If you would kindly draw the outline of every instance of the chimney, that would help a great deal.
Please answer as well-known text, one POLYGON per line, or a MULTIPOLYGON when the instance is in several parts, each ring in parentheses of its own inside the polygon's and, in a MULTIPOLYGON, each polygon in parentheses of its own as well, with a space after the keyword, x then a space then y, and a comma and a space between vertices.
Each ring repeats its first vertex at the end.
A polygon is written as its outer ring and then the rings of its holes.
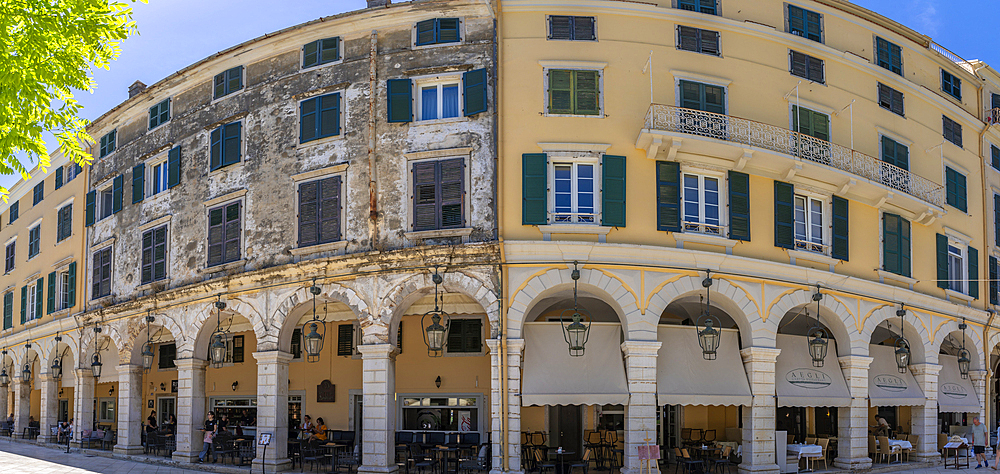
POLYGON ((366 0, 367 2, 367 6, 368 8, 379 7, 388 7, 392 1, 388 0, 366 0))
POLYGON ((129 99, 141 93, 145 90, 147 86, 142 82, 137 80, 133 84, 129 86, 128 90, 129 94, 129 99))

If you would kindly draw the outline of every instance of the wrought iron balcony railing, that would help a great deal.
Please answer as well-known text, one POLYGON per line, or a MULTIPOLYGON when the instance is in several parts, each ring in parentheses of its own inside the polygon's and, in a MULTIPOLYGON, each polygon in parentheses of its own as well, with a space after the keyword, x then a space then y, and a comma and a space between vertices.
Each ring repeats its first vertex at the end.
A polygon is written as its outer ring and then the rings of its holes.
POLYGON ((989 109, 986 109, 985 114, 985 121, 990 125, 996 125, 1000 124, 1000 108, 993 108, 989 109))
POLYGON ((660 104, 652 104, 646 116, 645 127, 649 129, 702 136, 782 153, 849 172, 896 190, 904 192, 939 207, 943 207, 945 195, 943 186, 911 172, 860 152, 784 128, 737 117, 660 104))

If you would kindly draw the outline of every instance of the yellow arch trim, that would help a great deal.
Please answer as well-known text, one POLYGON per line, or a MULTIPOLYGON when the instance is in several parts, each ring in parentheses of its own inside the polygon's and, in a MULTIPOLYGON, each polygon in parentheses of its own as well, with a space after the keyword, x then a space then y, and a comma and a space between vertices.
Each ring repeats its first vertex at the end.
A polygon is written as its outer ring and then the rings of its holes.
POLYGON ((761 315, 763 321, 766 322, 774 305, 779 301, 785 296, 801 290, 805 290, 805 287, 795 288, 794 287, 786 290, 773 299, 768 306, 764 314, 761 315))
POLYGON ((647 296, 645 296, 644 306, 642 310, 644 315, 652 296, 656 295, 662 288, 668 284, 673 283, 686 276, 693 276, 689 273, 685 274, 678 274, 670 278, 659 284, 649 292, 647 296))
POLYGON ((557 266, 549 266, 542 269, 533 274, 528 278, 524 280, 520 286, 508 297, 506 302, 505 307, 509 308, 511 303, 516 297, 526 286, 530 281, 547 272, 551 270, 557 270, 560 268, 557 266))
MULTIPOLYGON (((844 308, 855 322, 856 327, 859 322, 857 316, 844 301, 839 298, 835 295, 830 295, 833 299, 844 307, 844 308)), ((860 329, 858 332, 860 333, 860 329)))
MULTIPOLYGON (((728 282, 735 287, 741 290, 744 294, 755 306, 759 312, 760 304, 752 295, 747 289, 734 282, 734 281, 728 278, 720 278, 720 280, 724 280, 728 282)), ((763 285, 763 281, 759 281, 762 285, 763 285)))
POLYGON ((874 312, 879 310, 885 307, 892 306, 889 304, 885 303, 874 307, 865 314, 860 323, 859 333, 861 328, 863 328, 866 321, 872 316, 874 312))
MULTIPOLYGON (((644 308, 638 308, 643 303, 634 290, 625 282, 621 278, 614 274, 600 267, 596 267, 592 269, 599 271, 603 274, 618 281, 626 291, 628 291, 633 297, 636 303, 637 308, 641 310, 644 315, 644 308)), ((588 268, 585 265, 584 268, 588 268)))

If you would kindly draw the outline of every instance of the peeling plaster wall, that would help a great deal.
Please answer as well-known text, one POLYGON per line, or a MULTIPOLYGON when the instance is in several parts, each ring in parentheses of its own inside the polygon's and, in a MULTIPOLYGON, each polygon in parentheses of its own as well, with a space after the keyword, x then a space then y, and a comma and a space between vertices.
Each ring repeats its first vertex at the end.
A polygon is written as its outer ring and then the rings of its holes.
POLYGON ((85 298, 91 309, 241 272, 257 270, 342 253, 396 250, 419 245, 494 241, 496 237, 494 183, 494 103, 485 113, 432 123, 386 123, 386 80, 420 75, 437 70, 460 71, 487 68, 490 98, 493 90, 493 20, 487 2, 467 0, 403 4, 376 11, 360 11, 367 19, 350 21, 342 17, 291 28, 220 54, 144 91, 93 124, 92 133, 104 133, 118 127, 118 149, 90 167, 92 189, 101 189, 117 175, 124 175, 124 210, 96 223, 89 231, 85 298), (466 213, 470 236, 412 240, 408 237, 412 198, 410 166, 404 154, 450 148, 472 148, 467 160, 466 213), (341 232, 347 248, 296 256, 290 251, 297 246, 296 188, 291 175, 344 164, 341 232), (244 190, 242 264, 206 273, 208 214, 205 201, 244 190), (342 135, 299 145, 298 101, 321 92, 339 91, 343 98, 342 135), (132 168, 137 164, 162 155, 175 145, 181 148, 181 180, 180 185, 132 205, 132 168), (167 281, 140 287, 141 245, 140 225, 168 216, 167 281), (373 237, 369 223, 369 50, 372 30, 377 34, 375 109, 376 125, 375 167, 378 205, 377 234, 373 237), (242 155, 240 163, 209 172, 209 137, 214 127, 242 119, 242 155), (462 43, 414 48, 412 34, 416 21, 445 16, 462 18, 462 43), (342 62, 300 70, 302 44, 331 36, 342 37, 342 62), (93 252, 109 242, 113 242, 112 296, 96 302, 91 299, 93 252), (223 98, 212 100, 212 76, 238 65, 244 65, 244 89, 223 98), (171 121, 147 132, 149 107, 171 97, 171 121))

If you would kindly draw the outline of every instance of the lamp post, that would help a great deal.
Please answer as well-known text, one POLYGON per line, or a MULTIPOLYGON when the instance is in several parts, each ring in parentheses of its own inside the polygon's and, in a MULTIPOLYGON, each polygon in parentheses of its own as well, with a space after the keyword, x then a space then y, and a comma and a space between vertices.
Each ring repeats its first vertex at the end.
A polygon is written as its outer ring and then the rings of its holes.
POLYGON ((958 359, 958 364, 961 378, 966 379, 969 377, 969 372, 971 359, 971 355, 965 346, 965 331, 967 328, 964 317, 962 322, 959 326, 963 333, 962 346, 959 352, 958 359))
POLYGON ((2 367, 0 367, 0 385, 7 386, 10 382, 10 377, 7 370, 7 364, 6 366, 5 361, 7 354, 7 350, 3 349, 0 353, 0 364, 2 364, 2 367))
POLYGON ((903 323, 906 311, 902 303, 896 313, 901 318, 900 329, 900 335, 895 342, 895 357, 899 373, 906 373, 911 359, 911 355, 909 342, 905 337, 905 327, 903 323))
POLYGON ((580 278, 580 273, 578 269, 578 262, 574 261, 574 268, 571 273, 571 278, 574 282, 574 290, 573 297, 574 307, 569 317, 571 321, 567 327, 566 322, 566 317, 561 316, 559 319, 563 330, 564 339, 567 343, 569 347, 569 352, 571 357, 582 357, 585 353, 585 348, 586 344, 589 339, 589 332, 592 320, 587 314, 587 324, 583 324, 584 316, 578 305, 578 282, 580 278))
POLYGON ((221 313, 226 307, 226 303, 221 301, 221 295, 214 304, 217 314, 217 326, 211 337, 212 341, 210 348, 210 358, 213 367, 218 368, 222 367, 227 360, 228 352, 228 348, 226 343, 223 339, 227 336, 227 332, 221 329, 221 313))
POLYGON ((434 299, 435 305, 434 309, 424 314, 421 319, 421 326, 424 326, 426 318, 430 317, 432 323, 425 327, 423 334, 424 341, 430 357, 442 357, 444 348, 447 343, 447 336, 450 324, 450 317, 439 305, 439 287, 443 282, 443 278, 438 272, 435 266, 435 272, 432 277, 435 287, 434 299), (444 325, 440 324, 442 320, 446 321, 444 325))
MULTIPOLYGON (((815 324, 809 331, 808 347, 812 362, 814 367, 823 367, 828 350, 829 342, 829 336, 826 329, 822 325, 820 321, 820 302, 822 298, 819 285, 816 285, 816 291, 812 296, 812 300, 816 302, 816 320, 815 324)), ((805 312, 808 319, 808 307, 805 312)))
POLYGON ((147 326, 147 342, 143 345, 141 354, 142 358, 143 373, 148 373, 152 366, 154 355, 152 351, 152 342, 150 334, 150 330, 151 324, 155 321, 155 317, 147 309, 147 314, 145 318, 147 326))
POLYGON ((721 332, 713 327, 715 324, 721 326, 720 321, 715 317, 710 314, 711 303, 710 302, 711 288, 713 281, 708 271, 706 278, 702 280, 702 285, 706 290, 706 301, 703 307, 703 311, 696 322, 696 326, 698 337, 698 341, 703 353, 704 360, 716 360, 718 348, 721 342, 721 332), (702 330, 702 324, 704 324, 704 328, 702 330))
POLYGON ((95 352, 91 366, 92 372, 95 379, 99 379, 101 375, 103 366, 101 361, 100 352, 107 348, 107 343, 106 341, 102 344, 103 339, 101 335, 102 329, 100 326, 95 327, 95 352))
POLYGON ((28 384, 31 380, 32 376, 31 366, 33 365, 34 360, 28 360, 28 351, 31 350, 31 343, 25 343, 25 360, 26 362, 23 368, 21 373, 21 377, 22 383, 28 384))
MULTIPOLYGON (((61 354, 56 356, 50 369, 50 376, 57 381, 61 379, 63 370, 61 360, 62 356, 61 354)), ((58 346, 62 339, 57 333, 54 339, 56 343, 56 349, 58 352, 58 346)))
POLYGON ((316 307, 316 298, 321 292, 321 288, 316 285, 314 278, 313 285, 309 288, 312 295, 313 305, 312 313, 313 312, 312 320, 308 324, 310 329, 308 333, 302 331, 304 335, 303 340, 307 358, 307 362, 318 362, 325 338, 326 329, 325 320, 325 312, 322 320, 317 316, 316 307), (318 330, 322 327, 322 331, 318 330))

